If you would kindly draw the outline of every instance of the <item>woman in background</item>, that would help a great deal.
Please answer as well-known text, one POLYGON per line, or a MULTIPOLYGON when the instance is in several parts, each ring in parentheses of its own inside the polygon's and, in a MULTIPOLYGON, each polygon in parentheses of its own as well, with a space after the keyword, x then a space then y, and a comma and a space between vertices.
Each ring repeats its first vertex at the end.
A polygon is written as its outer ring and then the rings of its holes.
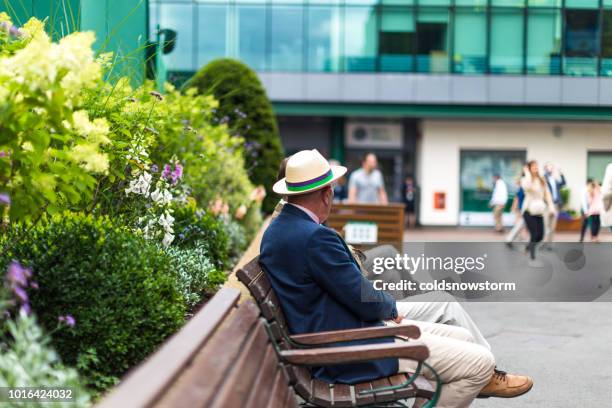
POLYGON ((602 209, 603 211, 600 216, 602 226, 607 227, 612 227, 612 163, 609 163, 606 168, 605 175, 602 183, 601 192, 603 208, 602 209))
POLYGON ((591 180, 587 187, 583 201, 583 211, 585 219, 582 225, 580 242, 583 242, 586 229, 586 226, 590 224, 591 234, 591 242, 599 242, 598 234, 599 234, 601 223, 600 215, 603 211, 603 204, 601 192, 601 189, 597 181, 591 180))
POLYGON ((542 241, 544 234, 544 214, 548 211, 556 212, 547 184, 544 178, 540 175, 537 161, 532 160, 524 167, 524 175, 521 180, 521 186, 525 195, 522 208, 523 217, 528 230, 530 234, 530 241, 527 247, 531 259, 535 261, 535 254, 538 243, 542 241))

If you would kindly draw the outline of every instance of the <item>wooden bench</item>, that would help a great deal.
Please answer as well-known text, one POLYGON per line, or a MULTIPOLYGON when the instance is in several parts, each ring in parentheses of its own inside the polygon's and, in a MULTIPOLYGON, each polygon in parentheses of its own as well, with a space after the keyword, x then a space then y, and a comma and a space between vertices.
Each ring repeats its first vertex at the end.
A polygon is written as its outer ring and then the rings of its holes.
MULTIPOLYGON (((427 366, 437 378, 437 373, 423 361, 430 355, 428 349, 419 341, 411 340, 405 343, 386 344, 385 349, 391 352, 390 357, 403 358, 395 352, 411 344, 415 345, 414 352, 409 358, 419 362, 415 373, 401 373, 388 378, 382 378, 369 382, 352 385, 340 384, 329 384, 311 377, 309 370, 301 364, 303 360, 290 359, 285 367, 289 379, 296 392, 309 406, 330 407, 374 406, 392 406, 397 401, 418 397, 429 399, 427 407, 433 407, 437 402, 441 388, 440 380, 435 391, 429 382, 420 373, 422 367, 427 366)), ((285 352, 287 356, 297 353, 312 358, 307 365, 314 364, 315 355, 334 343, 354 340, 385 337, 395 337, 405 341, 409 339, 416 339, 421 335, 417 326, 401 326, 379 327, 293 335, 289 333, 283 312, 277 297, 264 271, 259 264, 257 257, 236 272, 238 279, 247 287, 259 306, 269 334, 276 348, 285 352)), ((327 350, 336 350, 362 347, 366 349, 378 346, 361 346, 328 348, 327 350)), ((367 354, 373 358, 377 353, 367 354)))
POLYGON ((344 236, 344 228, 347 223, 352 221, 357 222, 372 222, 377 225, 378 233, 378 243, 382 244, 389 243, 400 247, 404 239, 404 204, 398 203, 391 203, 386 205, 360 204, 334 204, 326 224, 337 231, 342 236, 344 236))
MULTIPOLYGON (((414 388, 391 389, 381 394, 355 395, 355 390, 395 384, 405 380, 405 375, 353 387, 346 385, 329 385, 311 378, 306 366, 346 363, 393 357, 409 358, 421 361, 428 357, 428 349, 420 342, 327 348, 318 346, 321 334, 299 339, 314 346, 307 349, 283 349, 271 336, 271 329, 257 305, 251 299, 239 303, 240 291, 234 288, 223 288, 176 334, 142 364, 130 372, 124 380, 96 405, 101 408, 128 407, 132 408, 159 407, 179 408, 204 407, 218 408, 251 407, 297 408, 299 404, 294 389, 317 406, 353 406, 356 397, 360 406, 367 402, 389 401, 414 395, 414 388)), ((335 338, 333 332, 329 338, 322 333, 324 341, 335 338)), ((350 336, 349 332, 341 332, 340 337, 350 336)))

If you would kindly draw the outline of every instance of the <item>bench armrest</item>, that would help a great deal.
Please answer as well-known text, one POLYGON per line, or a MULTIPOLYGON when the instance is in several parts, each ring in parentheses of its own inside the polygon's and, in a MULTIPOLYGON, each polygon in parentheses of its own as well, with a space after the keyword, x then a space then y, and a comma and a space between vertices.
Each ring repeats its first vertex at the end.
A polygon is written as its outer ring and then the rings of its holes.
POLYGON ((377 344, 339 347, 331 347, 307 349, 281 351, 280 356, 283 361, 291 364, 315 366, 369 361, 387 358, 405 358, 420 362, 426 360, 429 356, 429 351, 425 344, 419 341, 412 341, 410 342, 377 344))
POLYGON ((409 325, 398 325, 396 326, 386 326, 365 328, 346 330, 329 331, 313 333, 309 333, 289 336, 291 340, 297 343, 307 345, 316 345, 348 341, 398 336, 415 339, 420 337, 420 330, 417 326, 409 325))

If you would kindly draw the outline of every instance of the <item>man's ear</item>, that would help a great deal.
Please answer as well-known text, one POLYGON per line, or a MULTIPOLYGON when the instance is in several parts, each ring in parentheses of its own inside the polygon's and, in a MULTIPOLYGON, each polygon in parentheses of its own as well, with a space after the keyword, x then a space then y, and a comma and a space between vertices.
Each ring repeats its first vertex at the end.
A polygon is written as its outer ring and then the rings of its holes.
POLYGON ((322 198, 325 205, 329 205, 332 199, 331 196, 330 192, 331 188, 330 186, 327 186, 322 189, 321 190, 322 198))

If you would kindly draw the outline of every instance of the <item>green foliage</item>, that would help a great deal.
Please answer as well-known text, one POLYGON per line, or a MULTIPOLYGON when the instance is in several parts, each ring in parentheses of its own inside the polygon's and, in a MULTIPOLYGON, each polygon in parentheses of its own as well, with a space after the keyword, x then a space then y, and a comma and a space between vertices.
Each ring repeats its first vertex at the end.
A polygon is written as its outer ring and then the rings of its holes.
POLYGON ((225 282, 226 275, 217 271, 210 260, 206 245, 200 243, 191 248, 180 248, 176 246, 171 246, 165 250, 172 260, 179 288, 188 306, 192 308, 198 304, 202 299, 205 292, 210 292, 214 293, 219 285, 225 282))
MULTIPOLYGON (((14 320, 10 319, 4 320, 2 323, 5 334, 0 344, 0 387, 54 387, 73 390, 74 400, 68 404, 72 407, 89 407, 90 398, 87 391, 81 386, 76 370, 63 366, 56 353, 49 344, 49 337, 45 335, 38 325, 34 316, 21 313, 14 320)), ((65 403, 35 402, 28 402, 27 407, 55 407, 69 405, 65 403)), ((3 402, 3 406, 23 407, 25 403, 15 403, 3 402)))
POLYGON ((242 136, 246 141, 245 156, 250 174, 251 181, 256 185, 263 185, 269 193, 263 203, 263 210, 268 213, 272 211, 278 199, 272 192, 271 188, 276 178, 278 167, 284 155, 272 106, 255 72, 241 62, 231 59, 219 59, 211 62, 194 75, 188 85, 196 88, 201 95, 211 93, 220 102, 216 113, 221 123, 227 123, 234 134, 242 136))
POLYGON ((561 188, 559 192, 561 200, 561 203, 563 207, 567 206, 569 204, 571 192, 570 188, 566 186, 565 186, 561 188))
MULTIPOLYGON (((95 174, 106 172, 108 164, 106 156, 100 152, 100 146, 108 143, 106 122, 102 119, 90 121, 86 112, 81 110, 82 90, 93 88, 101 77, 102 64, 95 60, 91 45, 95 39, 93 33, 74 33, 53 44, 44 31, 43 24, 33 18, 21 30, 21 37, 13 44, 5 34, 0 35, 1 60, 0 69, 0 191, 9 195, 11 202, 9 214, 12 220, 25 220, 34 218, 44 212, 54 213, 63 208, 78 205, 91 196, 95 183, 95 174)), ((0 16, 0 21, 6 20, 6 16, 0 16)))
POLYGON ((31 293, 31 303, 44 328, 51 329, 57 325, 58 316, 70 313, 75 317, 77 325, 74 329, 55 332, 53 343, 65 363, 72 365, 78 364, 89 385, 95 387, 108 384, 146 357, 184 322, 185 305, 177 286, 171 259, 154 245, 124 228, 115 226, 107 219, 78 215, 62 215, 43 222, 26 232, 23 227, 15 227, 5 240, 4 263, 15 258, 35 270, 40 289, 31 293))

